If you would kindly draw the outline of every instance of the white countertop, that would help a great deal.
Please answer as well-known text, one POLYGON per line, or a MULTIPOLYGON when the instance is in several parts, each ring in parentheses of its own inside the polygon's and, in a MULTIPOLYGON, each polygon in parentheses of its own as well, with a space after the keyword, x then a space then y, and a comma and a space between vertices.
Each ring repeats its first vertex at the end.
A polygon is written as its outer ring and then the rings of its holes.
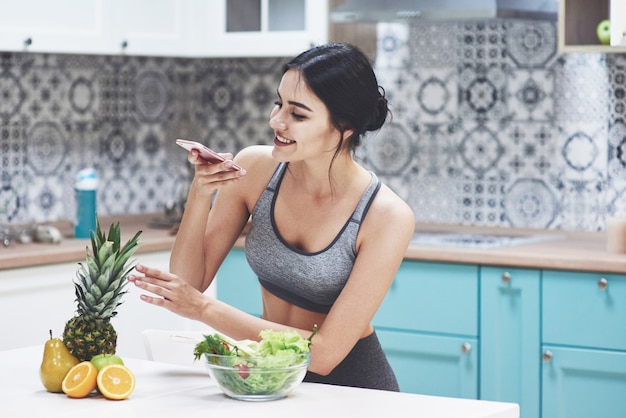
POLYGON ((63 394, 54 394, 46 391, 40 381, 38 372, 43 353, 43 346, 12 350, 0 351, 0 406, 4 417, 49 417, 78 418, 93 417, 120 418, 135 417, 166 418, 200 416, 240 417, 249 416, 256 418, 296 416, 300 418, 313 417, 376 417, 387 416, 393 411, 394 416, 409 416, 425 418, 519 418, 519 408, 517 404, 437 397, 306 383, 302 384, 285 399, 267 402, 248 402, 232 400, 221 393, 215 384, 202 369, 133 359, 125 359, 126 363, 135 374, 137 382, 136 389, 126 401, 110 401, 97 394, 81 399, 72 399, 63 394))

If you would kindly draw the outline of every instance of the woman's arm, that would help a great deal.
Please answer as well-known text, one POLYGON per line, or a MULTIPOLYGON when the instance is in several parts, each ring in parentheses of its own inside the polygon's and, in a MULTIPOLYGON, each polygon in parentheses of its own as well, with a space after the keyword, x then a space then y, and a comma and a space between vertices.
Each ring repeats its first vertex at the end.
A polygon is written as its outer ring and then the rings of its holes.
MULTIPOLYGON (((200 158, 197 151, 190 151, 188 159, 194 166, 195 172, 187 198, 185 209, 172 251, 170 262, 170 271, 184 278, 194 287, 203 291, 209 286, 215 273, 206 269, 204 245, 205 231, 210 227, 208 222, 212 199, 215 192, 221 188, 227 187, 243 180, 246 174, 246 170, 240 171, 227 170, 232 161, 228 161, 218 164, 209 164, 200 158)), ((222 234, 234 234, 235 228, 231 227, 223 229, 222 234)), ((231 156, 230 154, 223 154, 228 160, 231 156)), ((222 239, 228 241, 230 237, 226 236, 222 239)), ((217 235, 215 239, 220 239, 217 235)))
POLYGON ((270 178, 276 163, 271 157, 270 147, 252 146, 241 151, 235 158, 236 163, 246 169, 243 173, 236 171, 221 172, 230 162, 213 165, 199 163, 195 155, 190 154, 190 161, 195 164, 195 172, 180 227, 174 244, 170 261, 170 271, 188 282, 195 288, 203 292, 211 283, 219 267, 241 233, 257 200, 270 178), (215 199, 211 204, 215 192, 215 199))
MULTIPOLYGON (((403 260, 415 227, 415 217, 410 207, 385 186, 383 186, 366 216, 358 237, 358 256, 348 281, 312 342, 312 357, 310 370, 321 375, 327 375, 344 359, 357 342, 371 326, 371 321, 387 293, 400 265, 403 260)), ((307 337, 308 330, 301 334, 307 337)))

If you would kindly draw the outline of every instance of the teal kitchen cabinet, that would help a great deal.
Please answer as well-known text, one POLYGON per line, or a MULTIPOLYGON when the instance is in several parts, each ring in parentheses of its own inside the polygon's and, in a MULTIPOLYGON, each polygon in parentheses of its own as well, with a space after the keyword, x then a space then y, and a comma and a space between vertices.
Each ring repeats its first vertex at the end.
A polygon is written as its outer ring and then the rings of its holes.
POLYGON ((540 416, 540 356, 539 352, 540 342, 540 298, 541 270, 497 267, 482 267, 480 275, 480 339, 481 343, 480 364, 480 398, 486 400, 519 403, 521 418, 534 418, 540 416))
POLYGON ((228 254, 217 273, 217 287, 216 291, 218 299, 239 309, 256 316, 262 316, 262 302, 259 282, 256 275, 250 268, 246 258, 244 249, 240 248, 233 248, 228 254))
POLYGON ((400 385, 400 390, 404 392, 461 398, 477 399, 478 388, 477 372, 478 368, 478 343, 476 338, 460 337, 391 331, 383 329, 377 329, 377 334, 400 385))
POLYGON ((548 345, 544 345, 542 375, 543 396, 542 417, 547 418, 587 418, 591 417, 614 418, 623 418, 626 414, 626 353, 607 350, 575 348, 548 345))
POLYGON ((542 335, 542 418, 579 418, 586 417, 621 418, 625 416, 626 404, 626 275, 581 272, 545 271, 542 282, 542 312, 543 316, 542 335))
POLYGON ((407 260, 402 263, 387 295, 374 318, 373 323, 384 350, 398 379, 401 391, 440 396, 461 397, 474 399, 478 397, 478 266, 473 265, 420 262, 407 260))
MULTIPOLYGON (((626 408, 626 275, 404 260, 373 321, 378 337, 398 378, 401 391, 431 395, 470 398, 519 403, 522 418, 580 418, 584 417, 623 418, 626 408)), ((261 315, 262 309, 259 285, 247 263, 243 249, 233 249, 218 273, 218 298, 255 315, 261 315)))

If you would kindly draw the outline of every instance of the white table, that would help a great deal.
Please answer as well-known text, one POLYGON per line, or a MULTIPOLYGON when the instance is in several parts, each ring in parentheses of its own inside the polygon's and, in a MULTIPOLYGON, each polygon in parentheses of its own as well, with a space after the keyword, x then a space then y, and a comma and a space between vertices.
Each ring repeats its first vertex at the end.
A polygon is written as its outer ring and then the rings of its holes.
POLYGON ((201 368, 172 365, 129 358, 124 360, 136 376, 137 384, 135 390, 127 400, 110 402, 97 393, 82 399, 72 399, 63 394, 54 394, 46 391, 40 381, 38 373, 43 353, 43 346, 12 350, 0 351, 0 416, 5 417, 121 418, 134 417, 166 418, 211 417, 238 417, 271 418, 292 416, 300 418, 363 417, 410 416, 424 418, 519 418, 519 408, 518 404, 427 396, 317 384, 303 383, 285 399, 266 402, 248 402, 232 400, 221 393, 215 384, 201 368))

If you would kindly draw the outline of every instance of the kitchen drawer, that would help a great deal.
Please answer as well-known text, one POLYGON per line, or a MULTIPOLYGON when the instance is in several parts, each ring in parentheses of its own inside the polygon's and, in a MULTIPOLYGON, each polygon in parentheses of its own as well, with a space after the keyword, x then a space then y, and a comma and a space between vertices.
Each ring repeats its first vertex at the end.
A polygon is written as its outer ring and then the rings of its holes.
POLYGON ((478 265, 419 262, 410 260, 403 262, 390 288, 373 321, 375 326, 388 328, 461 335, 477 336, 478 324, 478 265))
POLYGON ((626 275, 579 272, 544 271, 542 283, 543 299, 542 303, 543 319, 543 343, 568 345, 621 350, 626 350, 626 275))

